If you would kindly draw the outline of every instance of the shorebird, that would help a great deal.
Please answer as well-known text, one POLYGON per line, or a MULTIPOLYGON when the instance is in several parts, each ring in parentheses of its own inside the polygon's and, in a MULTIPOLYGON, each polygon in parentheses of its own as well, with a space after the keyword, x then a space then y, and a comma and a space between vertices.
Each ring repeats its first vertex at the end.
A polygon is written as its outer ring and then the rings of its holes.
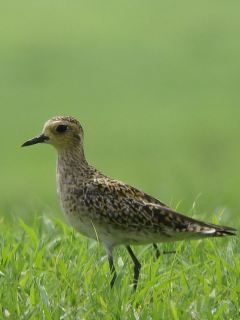
POLYGON ((116 246, 124 245, 132 259, 134 266, 133 288, 137 288, 138 281, 141 265, 130 245, 152 244, 159 254, 156 243, 162 242, 199 239, 209 237, 219 237, 227 235, 235 235, 236 229, 204 222, 188 217, 173 210, 163 203, 150 195, 120 181, 109 178, 88 163, 85 157, 83 143, 83 130, 78 120, 70 116, 58 116, 52 118, 45 123, 41 134, 25 142, 22 146, 28 146, 39 143, 52 144, 56 149, 58 154, 57 169, 57 188, 62 208, 72 226, 83 235, 101 241, 106 248, 110 270, 112 277, 110 284, 112 288, 117 276, 114 264, 113 251, 116 246))

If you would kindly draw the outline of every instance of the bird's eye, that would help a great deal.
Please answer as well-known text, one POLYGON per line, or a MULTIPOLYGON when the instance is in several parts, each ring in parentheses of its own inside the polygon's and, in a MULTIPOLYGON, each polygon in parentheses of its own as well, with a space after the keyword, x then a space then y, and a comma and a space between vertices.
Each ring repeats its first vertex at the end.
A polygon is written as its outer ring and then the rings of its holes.
POLYGON ((58 125, 56 129, 57 132, 62 133, 66 131, 68 127, 66 126, 68 125, 58 125))

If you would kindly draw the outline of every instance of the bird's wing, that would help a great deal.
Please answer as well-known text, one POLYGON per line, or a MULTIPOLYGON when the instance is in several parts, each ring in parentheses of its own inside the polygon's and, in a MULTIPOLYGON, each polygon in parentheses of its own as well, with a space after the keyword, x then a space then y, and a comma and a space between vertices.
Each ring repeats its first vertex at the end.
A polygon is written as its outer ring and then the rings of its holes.
POLYGON ((105 192, 115 194, 119 196, 124 198, 125 197, 134 199, 144 203, 150 203, 158 205, 165 207, 169 207, 167 205, 159 200, 148 194, 132 186, 126 184, 118 180, 111 179, 105 176, 101 176, 100 178, 95 178, 93 181, 92 179, 89 185, 91 189, 91 187, 100 189, 103 188, 105 192))
POLYGON ((148 230, 154 232, 165 232, 166 234, 179 233, 195 233, 209 235, 216 235, 232 234, 234 229, 215 225, 202 222, 183 215, 167 207, 159 201, 144 193, 128 185, 122 183, 116 180, 112 180, 104 178, 95 179, 85 184, 84 188, 83 197, 86 205, 92 209, 99 218, 101 220, 114 225, 117 227, 121 227, 138 230, 148 230))

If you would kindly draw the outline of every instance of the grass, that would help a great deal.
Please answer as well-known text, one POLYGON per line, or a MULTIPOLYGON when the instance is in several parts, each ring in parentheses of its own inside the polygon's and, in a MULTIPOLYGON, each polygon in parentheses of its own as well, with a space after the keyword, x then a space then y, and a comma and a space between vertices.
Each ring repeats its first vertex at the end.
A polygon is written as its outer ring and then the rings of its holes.
POLYGON ((119 276, 112 291, 109 286, 110 276, 106 254, 101 245, 96 242, 88 240, 75 232, 58 219, 50 219, 46 216, 39 216, 30 227, 21 220, 17 223, 14 229, 1 231, 0 244, 1 255, 0 280, 0 318, 6 319, 135 319, 237 319, 239 315, 239 280, 240 264, 238 248, 239 244, 238 238, 214 239, 202 241, 180 242, 173 245, 165 244, 161 248, 176 248, 176 254, 160 256, 156 261, 151 246, 134 248, 143 265, 138 289, 134 294, 131 287, 132 273, 132 263, 123 248, 116 249, 115 258, 119 276))
POLYGON ((235 0, 230 3, 202 1, 197 4, 189 0, 178 2, 114 1, 51 1, 14 0, 1 2, 0 66, 1 125, 0 190, 0 318, 7 319, 223 319, 239 319, 239 237, 170 244, 164 244, 163 248, 176 248, 176 254, 163 256, 156 262, 151 246, 134 248, 143 265, 138 292, 131 294, 132 265, 125 251, 120 248, 115 255, 119 278, 113 291, 109 289, 109 274, 106 255, 101 245, 84 238, 68 227, 59 208, 55 188, 55 152, 45 145, 23 150, 18 147, 27 139, 40 132, 43 122, 54 115, 69 114, 80 119, 85 131, 85 146, 87 158, 106 174, 136 186, 195 218, 240 228, 239 207, 239 175, 240 151, 239 146, 240 126, 239 71, 240 67, 239 18, 240 2, 235 0))

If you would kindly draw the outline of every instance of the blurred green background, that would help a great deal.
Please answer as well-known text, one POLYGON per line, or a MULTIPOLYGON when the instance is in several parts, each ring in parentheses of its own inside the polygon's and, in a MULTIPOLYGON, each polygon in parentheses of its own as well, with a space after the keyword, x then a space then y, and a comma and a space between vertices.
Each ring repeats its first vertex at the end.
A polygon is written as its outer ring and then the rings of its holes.
POLYGON ((55 150, 49 146, 39 145, 21 150, 20 143, 40 132, 45 121, 54 115, 74 115, 80 120, 85 130, 85 148, 88 160, 110 176, 132 184, 150 193, 175 207, 180 202, 179 209, 202 218, 209 216, 210 221, 225 208, 223 219, 234 225, 239 224, 240 144, 240 93, 240 44, 239 1, 203 1, 199 2, 185 1, 85 1, 12 1, 1 1, 0 18, 0 92, 1 102, 0 213, 2 217, 31 216, 45 212, 55 215, 60 213, 55 188, 55 150), (196 200, 196 205, 193 213, 191 209, 196 200))

